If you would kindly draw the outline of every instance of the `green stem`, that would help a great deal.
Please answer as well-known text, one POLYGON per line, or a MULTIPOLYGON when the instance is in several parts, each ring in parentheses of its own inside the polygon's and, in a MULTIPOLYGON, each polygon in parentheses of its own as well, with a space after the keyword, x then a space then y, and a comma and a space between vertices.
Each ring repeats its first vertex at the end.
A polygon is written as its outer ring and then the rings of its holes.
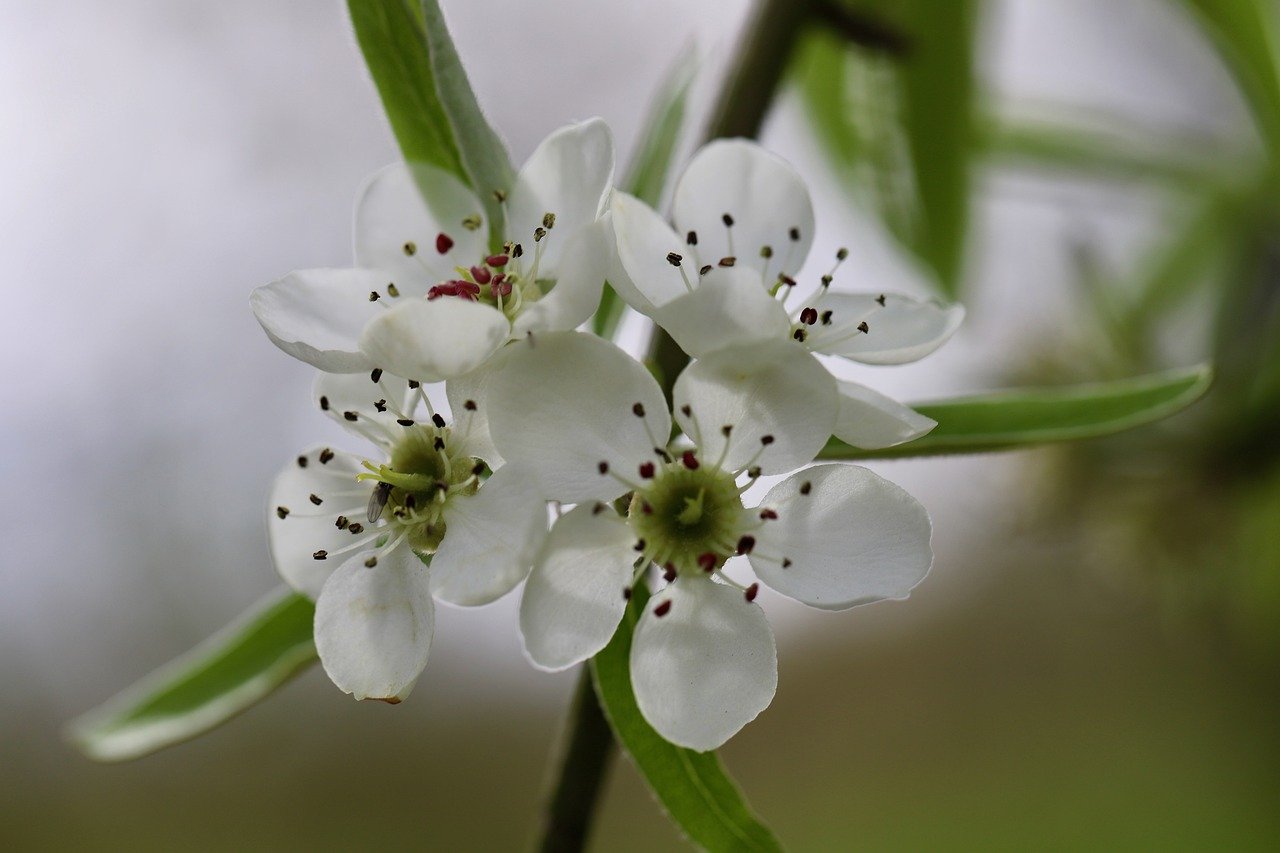
POLYGON ((552 798, 547 807, 547 815, 540 848, 543 853, 566 853, 583 850, 602 791, 606 773, 617 751, 614 737, 597 699, 588 664, 583 664, 566 723, 563 757, 552 798))
MULTIPOLYGON (((729 74, 705 136, 707 140, 729 136, 757 137, 808 15, 814 10, 810 0, 762 0, 748 27, 734 65, 729 74)), ((583 850, 616 743, 596 697, 588 668, 583 667, 569 716, 565 751, 548 809, 547 819, 540 849, 560 853, 583 850)), ((656 327, 649 348, 649 361, 655 366, 668 400, 676 378, 690 359, 665 332, 656 327)))

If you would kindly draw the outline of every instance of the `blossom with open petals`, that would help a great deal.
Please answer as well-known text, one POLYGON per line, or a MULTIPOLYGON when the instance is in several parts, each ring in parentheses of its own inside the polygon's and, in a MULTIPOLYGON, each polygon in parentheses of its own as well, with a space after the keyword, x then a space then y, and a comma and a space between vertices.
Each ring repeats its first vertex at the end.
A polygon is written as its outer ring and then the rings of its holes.
POLYGON ((379 368, 428 383, 448 379, 478 368, 504 343, 533 331, 573 329, 589 318, 598 305, 611 251, 607 227, 600 222, 611 187, 615 159, 611 134, 602 119, 594 119, 557 130, 539 145, 519 173, 504 201, 505 221, 503 249, 490 252, 489 225, 479 198, 453 175, 427 165, 393 164, 374 175, 357 201, 355 216, 355 268, 301 270, 255 290, 250 304, 271 340, 284 351, 327 372, 357 373, 379 368))
POLYGON ((504 457, 524 459, 544 495, 577 505, 555 523, 536 559, 521 602, 520 625, 529 658, 540 667, 559 670, 591 657, 607 644, 622 617, 632 586, 651 562, 663 568, 668 585, 653 595, 635 631, 629 669, 637 702, 647 721, 669 741, 698 750, 714 749, 758 715, 771 701, 777 681, 774 637, 756 599, 758 584, 740 587, 721 572, 727 559, 745 554, 760 581, 805 604, 835 610, 883 599, 904 598, 931 567, 930 521, 923 507, 901 489, 862 467, 840 464, 812 466, 780 481, 756 507, 746 507, 741 494, 763 474, 784 473, 809 462, 828 436, 836 406, 829 373, 790 339, 712 352, 686 369, 674 385, 675 420, 694 445, 668 447, 673 419, 659 386, 645 368, 607 341, 574 332, 537 336, 510 349, 524 349, 498 372, 489 389, 491 437, 504 457), (621 515, 610 502, 627 493, 632 497, 621 515))
MULTIPOLYGON (((878 366, 915 361, 933 352, 953 334, 963 318, 963 308, 891 293, 847 293, 830 287, 848 251, 840 249, 832 267, 805 298, 796 297, 797 276, 808 255, 814 232, 814 213, 806 186, 790 165, 753 142, 735 139, 711 142, 694 156, 675 187, 672 214, 674 229, 642 201, 618 191, 610 202, 617 255, 610 281, 632 306, 656 320, 691 357, 699 358, 718 349, 766 340, 791 339, 814 352, 878 366)), ((864 449, 886 447, 919 437, 937 425, 932 420, 855 382, 838 382, 841 413, 834 435, 864 449)))
POLYGON ((453 426, 432 410, 420 386, 377 370, 370 374, 319 374, 314 395, 319 408, 377 448, 369 457, 323 447, 310 448, 280 472, 272 488, 268 524, 270 550, 277 570, 292 587, 316 601, 315 642, 324 668, 336 685, 356 697, 398 702, 408 694, 427 661, 434 627, 434 598, 458 605, 480 605, 497 599, 523 580, 546 533, 546 505, 528 474, 515 465, 501 465, 485 480, 488 467, 500 459, 488 444, 488 430, 475 428, 478 405, 450 390, 450 402, 458 416, 453 426))

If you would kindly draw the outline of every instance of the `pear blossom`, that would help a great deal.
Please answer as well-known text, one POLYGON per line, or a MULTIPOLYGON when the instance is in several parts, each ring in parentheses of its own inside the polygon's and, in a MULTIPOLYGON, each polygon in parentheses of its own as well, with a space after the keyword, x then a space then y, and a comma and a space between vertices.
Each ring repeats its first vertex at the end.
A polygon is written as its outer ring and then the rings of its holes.
POLYGON ((433 635, 435 599, 462 606, 485 604, 499 598, 523 580, 546 533, 546 505, 528 474, 515 465, 501 465, 478 421, 478 403, 449 389, 449 401, 458 418, 452 425, 434 409, 419 384, 375 370, 370 374, 319 374, 313 393, 320 409, 372 445, 374 452, 365 456, 321 446, 309 448, 281 471, 272 486, 267 534, 274 565, 289 586, 316 601, 314 635, 321 662, 335 685, 359 699, 374 698, 394 703, 407 696, 427 661, 433 635))
MULTIPOLYGON (((808 256, 814 233, 813 207, 805 184, 789 164, 751 141, 734 139, 711 142, 694 156, 675 187, 672 214, 674 228, 646 204, 620 191, 613 193, 610 216, 617 244, 611 283, 633 307, 657 321, 688 354, 696 359, 723 347, 790 338, 813 353, 874 365, 900 364, 921 359, 940 347, 954 332, 964 317, 963 308, 891 293, 848 293, 830 287, 848 252, 843 248, 806 298, 796 298, 798 272, 808 256)), ((834 435, 855 446, 874 450, 918 438, 937 425, 930 419, 857 383, 838 381, 840 416, 834 435)))
POLYGON ((495 187, 506 216, 501 250, 490 251, 489 224, 478 196, 453 175, 425 164, 396 163, 373 175, 355 206, 355 268, 300 270, 255 290, 250 298, 254 313, 271 340, 287 353, 329 373, 357 373, 379 368, 428 383, 463 375, 485 363, 505 343, 531 332, 574 328, 589 318, 598 305, 611 251, 607 226, 600 221, 612 183, 614 156, 612 136, 603 120, 594 119, 559 129, 540 144, 518 174, 509 194, 495 187))
POLYGON ((768 706, 777 686, 776 649, 772 632, 756 600, 760 583, 810 606, 832 610, 907 596, 932 565, 931 523, 924 508, 900 488, 862 467, 832 463, 801 470, 775 484, 757 506, 747 506, 742 495, 762 475, 783 473, 810 462, 829 434, 836 407, 830 376, 796 341, 785 339, 714 351, 686 368, 673 386, 675 421, 693 444, 669 445, 673 418, 658 384, 642 366, 608 341, 574 332, 543 335, 518 344, 489 387, 491 437, 504 457, 524 459, 543 494, 576 505, 556 521, 538 553, 523 593, 519 623, 527 655, 539 667, 555 671, 585 660, 605 647, 622 618, 632 588, 652 563, 662 568, 667 585, 652 596, 635 630, 629 667, 636 700, 647 721, 668 741, 700 751, 718 747, 768 706), (723 573, 727 559, 746 555, 759 581, 742 587, 723 573), (614 502, 629 493, 625 507, 614 502))

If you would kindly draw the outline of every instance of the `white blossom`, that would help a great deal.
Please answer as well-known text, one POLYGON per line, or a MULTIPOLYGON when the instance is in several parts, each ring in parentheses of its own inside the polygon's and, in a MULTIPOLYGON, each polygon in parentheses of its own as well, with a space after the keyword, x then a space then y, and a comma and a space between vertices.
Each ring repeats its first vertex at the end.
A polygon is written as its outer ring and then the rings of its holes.
POLYGON ((490 251, 488 222, 479 198, 453 175, 427 165, 397 163, 373 175, 357 202, 355 213, 355 268, 300 270, 253 291, 251 306, 268 336, 284 351, 327 372, 357 373, 379 368, 426 383, 455 378, 484 364, 503 344, 531 332, 575 328, 590 317, 598 305, 611 251, 607 226, 601 222, 611 187, 615 159, 611 134, 602 119, 594 119, 555 131, 535 149, 504 198, 505 224, 501 250, 490 251))
POLYGON ((503 456, 522 459, 544 495, 577 505, 557 520, 535 560, 521 603, 520 627, 528 656, 540 668, 562 669, 593 656, 608 643, 622 616, 632 587, 652 562, 662 568, 667 585, 653 595, 635 631, 629 668, 637 702, 648 722, 669 741, 698 750, 714 749, 758 715, 771 701, 777 681, 775 640, 756 600, 759 585, 739 586, 721 571, 729 558, 746 555, 760 581, 797 600, 823 609, 840 609, 887 598, 904 598, 932 564, 929 515, 909 494, 863 467, 825 464, 792 474, 772 488, 758 506, 746 507, 741 496, 762 474, 783 473, 814 458, 837 416, 831 377, 803 348, 789 338, 711 352, 683 372, 674 385, 675 421, 694 444, 669 446, 673 419, 656 380, 638 363, 607 341, 571 332, 542 335, 518 344, 487 390, 491 435, 503 456), (630 493, 621 513, 611 502, 630 493))
MULTIPOLYGON (((699 358, 726 347, 740 347, 756 341, 793 340, 811 352, 874 365, 900 364, 925 357, 947 341, 963 319, 963 308, 891 293, 846 293, 830 287, 848 253, 841 248, 831 268, 803 299, 797 296, 797 276, 808 255, 814 232, 814 213, 806 186, 791 166, 754 143, 736 139, 711 142, 694 156, 676 185, 673 202, 674 229, 642 201, 616 191, 610 204, 617 253, 610 281, 626 301, 661 325, 689 355, 699 358)), ((919 437, 937 425, 931 419, 856 383, 841 380, 836 386, 841 414, 832 433, 846 442, 865 449, 887 447, 919 437)))
POLYGON ((434 627, 434 598, 457 605, 481 605, 497 599, 523 580, 546 533, 546 507, 529 474, 516 465, 502 465, 485 477, 500 459, 488 444, 488 430, 478 427, 480 408, 463 387, 449 390, 449 403, 458 417, 452 425, 434 409, 420 385, 377 370, 369 374, 319 374, 314 393, 317 406, 353 433, 370 441, 374 452, 364 456, 324 447, 312 447, 283 469, 274 482, 268 516, 269 547, 277 570, 292 587, 316 601, 314 636, 322 664, 335 685, 356 697, 398 702, 408 694, 427 661, 434 627))

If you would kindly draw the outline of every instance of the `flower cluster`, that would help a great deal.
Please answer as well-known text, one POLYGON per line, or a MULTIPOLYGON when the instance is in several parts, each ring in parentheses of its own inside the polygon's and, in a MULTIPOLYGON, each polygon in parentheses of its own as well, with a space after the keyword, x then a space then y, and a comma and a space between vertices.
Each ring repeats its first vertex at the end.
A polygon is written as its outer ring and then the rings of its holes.
POLYGON ((524 582, 518 623, 528 657, 540 669, 564 669, 596 655, 616 632, 636 583, 656 585, 633 638, 630 669, 637 704, 654 728, 673 743, 704 751, 719 746, 769 705, 778 682, 774 638, 757 600, 760 584, 813 607, 834 610, 907 595, 932 565, 930 517, 908 493, 863 467, 841 463, 812 465, 831 435, 864 449, 892 446, 928 433, 934 422, 879 393, 833 376, 818 355, 881 365, 921 359, 946 341, 964 316, 960 308, 888 293, 850 294, 833 286, 846 251, 808 288, 799 282, 815 229, 808 191, 791 166, 747 140, 715 141, 696 154, 675 186, 671 225, 647 205, 612 187, 613 145, 606 125, 594 120, 559 130, 540 145, 501 200, 505 224, 492 230, 473 191, 448 174, 423 166, 395 165, 375 175, 356 204, 356 268, 297 272, 256 290, 251 303, 265 331, 282 350, 317 367, 315 405, 374 447, 365 456, 314 447, 289 464, 276 480, 269 517, 272 557, 286 582, 316 600, 315 638, 323 665, 336 685, 358 697, 399 701, 409 692, 429 656, 435 599, 459 606, 485 605, 524 582), (648 369, 609 341, 575 330, 595 312, 606 278, 633 307, 666 330, 693 360, 674 382, 670 404, 648 369), (727 562, 744 557, 757 580, 742 585, 724 573, 727 562), (442 382, 450 418, 437 411, 425 385, 442 382), (760 477, 783 476, 755 501, 760 477))

